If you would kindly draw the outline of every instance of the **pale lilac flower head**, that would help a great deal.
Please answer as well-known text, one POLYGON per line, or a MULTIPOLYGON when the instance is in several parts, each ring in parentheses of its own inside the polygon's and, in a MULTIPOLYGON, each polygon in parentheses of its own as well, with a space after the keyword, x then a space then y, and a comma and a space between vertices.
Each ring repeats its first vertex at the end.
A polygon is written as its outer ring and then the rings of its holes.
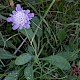
POLYGON ((19 28, 20 29, 26 28, 30 28, 30 21, 32 18, 33 16, 34 18, 34 13, 30 13, 30 10, 23 10, 20 5, 21 4, 17 4, 16 7, 16 11, 11 12, 14 13, 9 15, 11 16, 7 18, 8 23, 9 22, 12 22, 12 27, 13 25, 12 29, 15 30, 19 28))

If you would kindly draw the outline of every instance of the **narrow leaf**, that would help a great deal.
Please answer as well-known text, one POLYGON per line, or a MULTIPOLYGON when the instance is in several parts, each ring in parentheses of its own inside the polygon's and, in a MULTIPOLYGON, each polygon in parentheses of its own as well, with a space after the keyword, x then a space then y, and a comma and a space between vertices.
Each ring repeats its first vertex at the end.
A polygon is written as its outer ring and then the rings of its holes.
POLYGON ((66 31, 63 29, 62 29, 58 31, 57 36, 61 43, 62 42, 65 40, 65 39, 67 35, 66 31))
POLYGON ((9 54, 11 53, 1 48, 0 49, 0 59, 11 59, 17 57, 12 54, 9 54))

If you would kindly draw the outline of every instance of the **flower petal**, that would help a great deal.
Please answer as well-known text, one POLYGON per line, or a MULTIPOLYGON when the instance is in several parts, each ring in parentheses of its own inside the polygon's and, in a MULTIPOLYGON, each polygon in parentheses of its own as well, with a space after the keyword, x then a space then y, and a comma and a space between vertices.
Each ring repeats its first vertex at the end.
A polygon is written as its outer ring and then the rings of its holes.
POLYGON ((22 9, 19 3, 18 5, 17 3, 16 7, 16 11, 21 11, 22 9))
POLYGON ((8 15, 12 17, 14 15, 10 14, 8 15))
POLYGON ((29 20, 33 19, 31 18, 34 17, 34 13, 30 13, 29 15, 28 13, 29 20))
POLYGON ((30 25, 26 23, 24 26, 24 28, 30 29, 28 28, 30 28, 30 25))
POLYGON ((30 24, 30 21, 28 21, 27 24, 30 24))
POLYGON ((17 25, 15 25, 11 28, 14 30, 18 29, 19 26, 17 25))
POLYGON ((29 14, 30 12, 30 10, 25 10, 25 12, 24 10, 25 14, 29 14))
POLYGON ((15 16, 16 12, 16 11, 12 11, 12 12, 15 16))
POLYGON ((31 13, 27 15, 31 18, 32 17, 34 17, 34 13, 31 13))
POLYGON ((8 17, 7 20, 7 22, 13 22, 13 18, 12 17, 8 17))

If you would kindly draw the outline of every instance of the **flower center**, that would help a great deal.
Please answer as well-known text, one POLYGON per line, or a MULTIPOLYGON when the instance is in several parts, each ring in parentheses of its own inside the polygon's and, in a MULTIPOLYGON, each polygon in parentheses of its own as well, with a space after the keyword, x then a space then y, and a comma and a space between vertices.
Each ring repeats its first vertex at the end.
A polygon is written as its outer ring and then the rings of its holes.
POLYGON ((28 19, 27 15, 24 15, 26 14, 20 11, 18 11, 14 16, 13 14, 14 24, 15 24, 19 26, 24 26, 24 25, 27 21, 27 17, 28 19))

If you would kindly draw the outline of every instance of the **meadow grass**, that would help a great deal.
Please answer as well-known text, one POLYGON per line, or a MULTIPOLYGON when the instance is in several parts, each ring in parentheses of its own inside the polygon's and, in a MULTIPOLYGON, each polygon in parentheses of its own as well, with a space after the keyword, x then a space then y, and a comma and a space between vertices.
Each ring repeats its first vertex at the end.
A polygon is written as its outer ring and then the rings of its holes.
POLYGON ((11 0, 5 1, 7 0, 0 0, 0 80, 80 80, 80 32, 79 34, 80 28, 80 0, 11 0), (35 17, 31 20, 30 28, 28 29, 16 30, 12 30, 12 25, 6 21, 6 19, 12 12, 15 8, 16 4, 20 4, 23 8, 24 9, 30 9, 31 11, 31 12, 35 13, 35 17), (14 6, 11 7, 10 5, 12 2, 13 1, 14 5, 14 6))

